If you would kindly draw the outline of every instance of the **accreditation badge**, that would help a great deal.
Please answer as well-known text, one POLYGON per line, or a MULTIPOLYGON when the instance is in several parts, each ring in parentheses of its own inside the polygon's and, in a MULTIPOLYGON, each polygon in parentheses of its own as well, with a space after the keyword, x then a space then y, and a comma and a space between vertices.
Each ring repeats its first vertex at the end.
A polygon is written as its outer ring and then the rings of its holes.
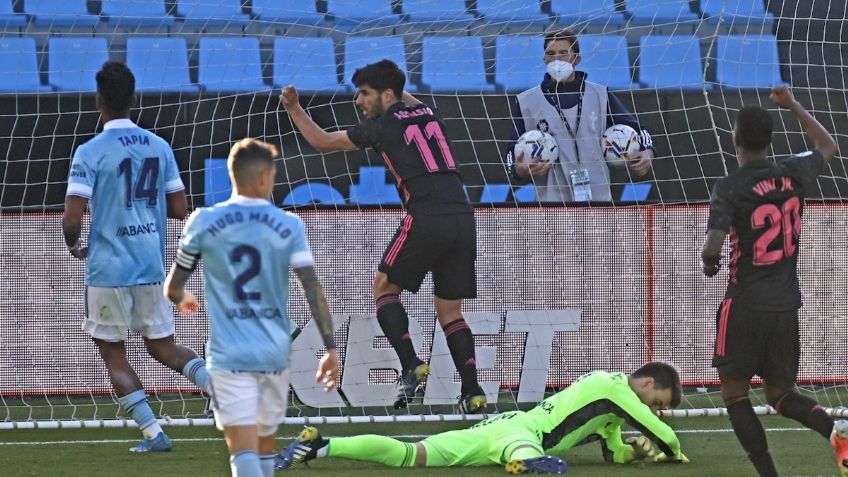
POLYGON ((590 178, 588 169, 578 169, 570 171, 570 175, 574 201, 579 202, 592 201, 592 195, 590 183, 590 178))

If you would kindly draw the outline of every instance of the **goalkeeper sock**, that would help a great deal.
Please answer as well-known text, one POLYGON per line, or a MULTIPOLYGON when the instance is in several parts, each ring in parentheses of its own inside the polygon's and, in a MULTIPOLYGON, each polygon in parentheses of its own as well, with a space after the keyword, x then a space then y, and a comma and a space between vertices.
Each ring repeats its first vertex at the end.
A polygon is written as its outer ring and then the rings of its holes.
POLYGON ((414 350, 409 332, 409 321, 408 316, 397 294, 388 294, 380 297, 376 300, 376 310, 377 318, 381 328, 391 345, 397 353, 404 371, 412 370, 421 363, 414 350))
POLYGON ((752 463, 761 477, 777 477, 777 473, 772 459, 768 450, 765 432, 754 411, 748 396, 741 396, 725 400, 726 405, 731 424, 737 437, 752 463))
POLYGON ((208 395, 210 393, 209 384, 209 377, 205 361, 201 358, 197 357, 189 361, 184 367, 182 371, 182 375, 195 384, 204 392, 208 395))
POLYGON ((463 395, 466 395, 478 392, 479 388, 477 377, 477 372, 473 336, 469 327, 465 320, 461 318, 446 324, 443 328, 449 350, 461 379, 461 391, 463 395))
POLYGON ((782 395, 777 401, 774 407, 778 413, 784 416, 795 420, 807 427, 817 432, 829 440, 833 429, 834 421, 817 402, 809 398, 791 391, 782 395))
POLYGON ((361 436, 331 438, 327 447, 327 456, 345 458, 363 461, 380 463, 392 467, 414 467, 417 453, 415 444, 401 441, 386 436, 374 435, 359 435, 361 436))
POLYGON ((275 469, 274 464, 275 454, 264 454, 259 456, 261 471, 262 469, 262 477, 274 477, 275 469))
POLYGON ((264 475, 260 463, 259 457, 256 451, 252 450, 246 450, 230 456, 230 464, 232 477, 258 477, 264 475))
POLYGON ((140 389, 118 398, 119 407, 133 418, 139 427, 145 439, 151 439, 157 436, 162 430, 149 405, 144 390, 140 389))

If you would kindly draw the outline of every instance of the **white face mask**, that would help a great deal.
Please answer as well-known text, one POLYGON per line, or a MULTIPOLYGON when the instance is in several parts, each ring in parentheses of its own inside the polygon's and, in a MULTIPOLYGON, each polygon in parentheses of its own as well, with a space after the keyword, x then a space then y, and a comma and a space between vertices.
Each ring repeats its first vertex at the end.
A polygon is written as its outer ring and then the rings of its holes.
POLYGON ((560 60, 555 60, 547 63, 547 72, 556 82, 560 82, 570 80, 574 73, 574 67, 572 63, 560 60))

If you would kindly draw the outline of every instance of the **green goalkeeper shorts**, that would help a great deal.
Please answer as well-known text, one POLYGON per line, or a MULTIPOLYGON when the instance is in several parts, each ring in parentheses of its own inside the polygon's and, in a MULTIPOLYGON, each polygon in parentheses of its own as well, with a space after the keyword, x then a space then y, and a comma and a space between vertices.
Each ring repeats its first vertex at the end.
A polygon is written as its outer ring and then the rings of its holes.
POLYGON ((485 420, 467 429, 455 430, 434 435, 423 440, 422 443, 426 450, 426 467, 475 466, 502 465, 510 460, 514 450, 522 448, 520 459, 544 455, 541 443, 541 435, 533 418, 520 410, 501 414, 485 420))

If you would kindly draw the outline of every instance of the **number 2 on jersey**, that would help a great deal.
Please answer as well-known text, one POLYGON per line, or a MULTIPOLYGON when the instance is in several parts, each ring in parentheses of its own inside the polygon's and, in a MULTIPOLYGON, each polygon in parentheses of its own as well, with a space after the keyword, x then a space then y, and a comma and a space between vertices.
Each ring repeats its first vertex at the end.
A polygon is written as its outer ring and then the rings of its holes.
POLYGON ((159 173, 159 157, 148 157, 143 159, 141 168, 133 186, 132 158, 126 158, 121 161, 118 167, 118 176, 124 176, 125 186, 125 205, 127 209, 131 209, 133 200, 147 200, 147 207, 155 207, 157 204, 158 193, 157 184, 159 173))
POLYGON ((229 255, 230 262, 234 264, 241 263, 242 259, 246 257, 249 262, 248 267, 243 272, 236 276, 233 282, 236 299, 242 301, 253 301, 261 299, 261 292, 253 291, 246 291, 244 288, 245 284, 260 273, 261 269, 261 255, 258 249, 251 246, 242 244, 234 248, 229 255))
POLYGON ((775 204, 764 204, 756 208, 751 216, 751 226, 755 230, 769 226, 754 243, 753 258, 753 265, 758 266, 771 265, 778 262, 784 258, 793 256, 796 252, 798 239, 801 231, 800 200, 797 196, 786 200, 779 209, 775 204), (783 238, 783 247, 769 250, 769 246, 773 243, 782 232, 783 238))
POLYGON ((437 121, 428 121, 423 130, 419 124, 412 124, 407 127, 404 133, 404 138, 408 146, 414 141, 429 172, 436 172, 440 170, 432 150, 428 142, 429 139, 436 138, 440 152, 445 164, 448 169, 455 169, 456 165, 451 153, 447 140, 442 131, 441 127, 437 121))

